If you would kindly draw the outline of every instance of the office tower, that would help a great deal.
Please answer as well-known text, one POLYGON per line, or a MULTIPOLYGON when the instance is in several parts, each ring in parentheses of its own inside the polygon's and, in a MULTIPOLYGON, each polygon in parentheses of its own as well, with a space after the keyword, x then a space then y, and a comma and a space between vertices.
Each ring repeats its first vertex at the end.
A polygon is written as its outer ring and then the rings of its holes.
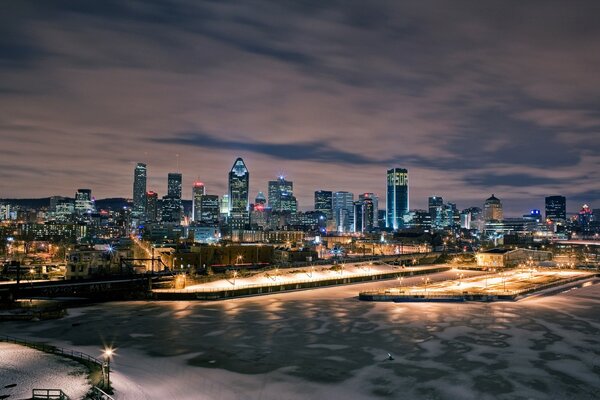
POLYGON ((148 191, 145 196, 146 196, 145 203, 146 204, 145 211, 145 217, 147 222, 156 222, 158 218, 159 213, 158 212, 158 194, 152 191, 148 191))
POLYGON ((259 191, 255 199, 255 206, 257 205, 262 206, 266 206, 267 201, 265 197, 264 193, 259 191))
POLYGON ((51 196, 50 199, 49 210, 47 211, 52 212, 56 212, 57 205, 62 202, 63 202, 67 199, 65 197, 61 196, 51 196))
POLYGON ((404 216, 408 213, 409 207, 409 193, 408 170, 403 168, 394 168, 387 171, 387 227, 395 230, 404 227, 404 216))
POLYGON ((358 200, 354 202, 353 203, 353 210, 354 208, 353 215, 353 232, 363 232, 364 223, 363 216, 363 202, 359 200, 358 200))
POLYGON ((168 173, 168 185, 167 196, 177 199, 182 199, 182 173, 168 173))
POLYGON ((216 195, 209 195, 203 194, 200 199, 200 205, 199 220, 195 220, 205 223, 213 224, 218 222, 220 210, 219 203, 219 197, 216 195))
POLYGON ((235 161, 229 174, 228 184, 229 188, 229 205, 230 223, 233 228, 242 228, 248 222, 249 202, 249 172, 242 158, 237 158, 235 161))
POLYGON ((342 191, 333 193, 332 206, 337 229, 338 232, 351 232, 354 219, 354 194, 349 192, 342 191))
POLYGON ((364 214, 365 224, 364 222, 363 226, 365 230, 369 231, 379 226, 378 219, 378 215, 379 211, 378 206, 379 197, 373 193, 364 193, 359 195, 359 200, 367 203, 367 207, 366 214, 364 214))
POLYGON ((545 198, 545 214, 546 220, 553 222, 566 222, 566 198, 563 196, 549 196, 545 198))
POLYGON ((289 211, 291 205, 293 194, 293 182, 285 180, 285 177, 281 176, 276 180, 268 182, 268 205, 274 212, 289 211))
POLYGON ((585 232, 589 231, 590 227, 590 224, 593 220, 593 213, 590 207, 586 204, 584 204, 578 214, 578 222, 582 231, 585 232))
POLYGON ((179 224, 182 218, 182 202, 181 198, 182 194, 182 173, 169 173, 168 176, 167 195, 162 197, 162 211, 161 213, 163 222, 179 224))
POLYGON ((146 164, 138 162, 134 170, 133 193, 133 205, 132 214, 134 217, 141 218, 145 215, 146 201, 146 196, 147 174, 146 164))
POLYGON ((491 221, 501 221, 503 218, 503 212, 502 205, 501 201, 493 195, 485 201, 484 206, 484 219, 486 222, 491 221))
POLYGON ((201 200, 205 193, 205 187, 203 183, 198 181, 194 183, 192 190, 192 220, 195 222, 201 222, 201 200))
POLYGON ((333 220, 333 209, 332 196, 332 192, 330 191, 319 190, 314 192, 314 210, 323 213, 328 220, 333 220))
POLYGON ((443 198, 439 196, 433 196, 428 198, 428 206, 430 217, 431 225, 433 229, 438 229, 442 227, 443 212, 444 206, 443 202, 443 198))
POLYGON ((228 194, 224 194, 221 198, 220 203, 220 214, 221 218, 224 218, 229 217, 229 196, 228 194))
POLYGON ((75 212, 78 214, 85 214, 95 212, 94 201, 91 194, 91 189, 78 189, 75 195, 75 212))

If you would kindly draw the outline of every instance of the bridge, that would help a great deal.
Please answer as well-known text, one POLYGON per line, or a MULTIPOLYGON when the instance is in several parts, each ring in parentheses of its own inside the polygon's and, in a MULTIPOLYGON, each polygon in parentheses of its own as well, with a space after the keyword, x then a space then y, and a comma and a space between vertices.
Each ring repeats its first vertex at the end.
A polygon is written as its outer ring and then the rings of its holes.
POLYGON ((77 298, 93 300, 106 300, 134 298, 143 296, 152 288, 152 284, 165 280, 171 279, 170 277, 137 275, 126 277, 110 277, 102 279, 59 281, 25 282, 5 284, 0 285, 0 301, 10 301, 18 299, 43 298, 77 298))

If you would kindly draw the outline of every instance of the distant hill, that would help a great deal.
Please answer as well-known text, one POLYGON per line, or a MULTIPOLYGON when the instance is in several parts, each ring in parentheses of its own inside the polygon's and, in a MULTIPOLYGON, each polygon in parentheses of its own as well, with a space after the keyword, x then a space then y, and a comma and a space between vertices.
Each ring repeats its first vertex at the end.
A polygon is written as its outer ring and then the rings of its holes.
POLYGON ((0 199, 0 203, 7 203, 12 205, 16 205, 20 206, 24 208, 37 208, 48 207, 50 203, 50 197, 45 198, 29 199, 0 199))

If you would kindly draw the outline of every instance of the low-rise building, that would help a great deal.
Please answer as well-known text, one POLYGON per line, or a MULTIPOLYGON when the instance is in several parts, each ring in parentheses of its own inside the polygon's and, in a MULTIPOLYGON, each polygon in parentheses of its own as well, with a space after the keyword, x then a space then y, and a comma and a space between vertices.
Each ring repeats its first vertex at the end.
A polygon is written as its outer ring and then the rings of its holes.
POLYGON ((496 268, 503 268, 529 264, 536 264, 542 261, 547 261, 552 260, 552 252, 548 251, 541 251, 521 248, 513 249, 496 248, 480 252, 476 255, 477 265, 481 267, 496 268))

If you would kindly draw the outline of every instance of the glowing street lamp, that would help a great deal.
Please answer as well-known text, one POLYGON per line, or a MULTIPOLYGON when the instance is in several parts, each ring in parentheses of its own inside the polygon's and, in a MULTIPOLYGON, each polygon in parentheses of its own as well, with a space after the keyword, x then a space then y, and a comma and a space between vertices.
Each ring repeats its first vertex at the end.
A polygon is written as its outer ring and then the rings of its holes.
POLYGON ((233 274, 233 284, 235 287, 237 275, 237 271, 234 271, 233 274))
POLYGON ((106 377, 105 388, 110 388, 110 363, 111 359, 114 354, 114 350, 110 347, 106 347, 103 351, 104 361, 105 361, 103 365, 103 370, 106 377))

